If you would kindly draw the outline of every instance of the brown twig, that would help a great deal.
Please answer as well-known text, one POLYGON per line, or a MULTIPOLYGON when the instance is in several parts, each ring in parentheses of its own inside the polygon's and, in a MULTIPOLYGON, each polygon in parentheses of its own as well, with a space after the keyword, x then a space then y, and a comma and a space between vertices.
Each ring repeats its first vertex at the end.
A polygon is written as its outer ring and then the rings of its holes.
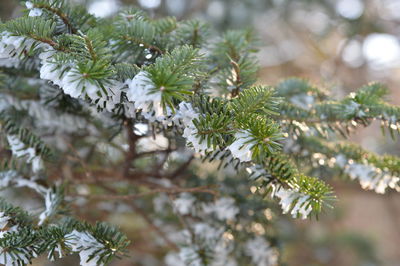
MULTIPOLYGON (((150 228, 161 236, 164 240, 172 249, 177 250, 179 250, 178 249, 177 245, 170 240, 169 239, 163 231, 155 225, 145 211, 144 211, 138 206, 130 199, 122 199, 133 208, 135 212, 141 216, 148 224, 150 228)), ((115 189, 108 187, 101 183, 98 184, 107 191, 112 193, 117 194, 117 191, 115 189)))
POLYGON ((48 5, 44 4, 35 4, 34 7, 38 8, 42 8, 47 10, 57 15, 70 30, 73 34, 77 33, 77 29, 74 28, 68 18, 66 14, 63 13, 60 9, 54 8, 48 5))
MULTIPOLYGON (((118 200, 125 200, 141 198, 147 196, 159 193, 176 194, 184 192, 195 193, 208 193, 213 195, 216 196, 218 195, 218 191, 214 189, 218 186, 200 186, 198 187, 187 188, 179 187, 165 187, 155 188, 150 191, 140 193, 136 194, 118 195, 119 194, 108 195, 110 194, 104 195, 86 195, 89 199, 102 199, 111 200, 109 199, 118 200)), ((81 196, 85 196, 85 195, 78 195, 81 196)))
POLYGON ((132 120, 128 118, 124 123, 125 128, 127 129, 128 139, 128 143, 129 147, 127 152, 123 169, 123 176, 127 177, 128 175, 129 177, 129 172, 131 165, 132 162, 136 156, 137 155, 136 146, 137 141, 142 137, 140 136, 135 134, 133 128, 134 124, 132 120))
POLYGON ((236 76, 236 78, 234 82, 236 83, 236 88, 232 90, 231 94, 232 98, 237 96, 240 92, 240 86, 242 85, 241 76, 240 68, 238 64, 238 63, 233 60, 231 60, 230 63, 233 67, 233 70, 236 76))

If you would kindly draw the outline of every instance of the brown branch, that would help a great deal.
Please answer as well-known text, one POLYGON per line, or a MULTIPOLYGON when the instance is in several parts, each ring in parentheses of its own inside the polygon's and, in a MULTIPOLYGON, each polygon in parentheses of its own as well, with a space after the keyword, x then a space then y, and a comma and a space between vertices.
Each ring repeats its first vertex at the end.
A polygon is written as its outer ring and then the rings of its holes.
POLYGON ((196 27, 193 32, 192 41, 192 46, 195 47, 196 47, 196 45, 199 35, 199 31, 198 27, 196 27))
POLYGON ((83 36, 83 37, 85 41, 86 46, 94 62, 98 61, 97 60, 97 55, 94 50, 92 42, 87 36, 83 36))
POLYGON ((136 145, 137 141, 142 137, 134 133, 134 127, 133 129, 134 124, 132 120, 128 118, 124 123, 125 128, 127 129, 128 139, 128 144, 129 146, 128 151, 126 155, 125 161, 123 169, 123 176, 127 177, 128 175, 129 177, 129 172, 131 165, 132 162, 136 156, 136 145))
POLYGON ((231 93, 232 98, 237 96, 240 92, 240 86, 242 85, 241 76, 240 68, 238 64, 233 60, 231 60, 230 63, 233 67, 233 71, 235 72, 236 76, 236 81, 235 79, 236 87, 231 93))
POLYGON ((32 34, 30 34, 29 37, 37 41, 48 44, 54 48, 56 48, 58 46, 57 43, 50 39, 40 37, 36 35, 32 34))
POLYGON ((67 158, 71 159, 78 162, 82 167, 84 171, 85 175, 85 177, 89 178, 97 182, 98 181, 96 177, 89 171, 89 168, 85 161, 80 157, 78 152, 72 144, 66 141, 66 142, 68 146, 72 152, 74 156, 68 156, 67 154, 67 158))
POLYGON ((48 5, 44 4, 34 4, 34 7, 38 8, 42 8, 47 10, 57 15, 69 29, 70 29, 71 33, 75 34, 77 33, 77 29, 74 28, 69 20, 67 15, 63 13, 60 9, 54 8, 48 5))
POLYGON ((185 192, 194 193, 208 193, 218 197, 218 191, 216 190, 217 186, 200 186, 198 187, 185 188, 181 187, 166 187, 154 188, 153 190, 141 193, 135 194, 120 195, 116 194, 110 195, 109 194, 105 195, 75 195, 78 196, 84 196, 90 199, 94 199, 99 200, 97 199, 114 200, 130 200, 140 198, 151 195, 159 193, 176 194, 185 192))
MULTIPOLYGON (((169 239, 163 231, 155 225, 145 211, 144 211, 138 206, 130 199, 122 199, 133 208, 135 212, 141 216, 148 224, 151 229, 155 232, 159 234, 170 247, 175 250, 179 250, 177 245, 170 240, 169 239)), ((105 186, 101 183, 98 184, 107 191, 112 193, 117 194, 117 191, 115 189, 105 186)))
POLYGON ((37 36, 38 35, 33 34, 29 34, 28 36, 33 39, 40 42, 45 43, 51 46, 56 50, 63 51, 63 52, 67 52, 69 50, 65 47, 61 47, 63 46, 57 45, 59 44, 53 41, 53 40, 37 36))

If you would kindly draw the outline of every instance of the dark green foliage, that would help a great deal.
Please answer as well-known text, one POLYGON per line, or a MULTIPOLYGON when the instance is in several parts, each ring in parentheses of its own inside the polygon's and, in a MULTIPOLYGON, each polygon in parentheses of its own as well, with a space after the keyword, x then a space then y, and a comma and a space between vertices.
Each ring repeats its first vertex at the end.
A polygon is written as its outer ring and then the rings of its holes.
POLYGON ((58 224, 51 224, 39 227, 35 226, 32 219, 21 208, 11 206, 2 199, 0 201, 0 211, 4 213, 3 216, 9 216, 8 226, 18 225, 18 230, 6 232, 0 240, 0 247, 2 250, 0 256, 17 258, 18 265, 26 265, 25 260, 29 261, 38 255, 48 252, 48 259, 53 260, 60 255, 64 256, 72 253, 71 246, 72 237, 68 235, 74 230, 89 232, 98 241, 104 245, 104 248, 96 251, 90 257, 99 256, 97 264, 106 264, 115 256, 120 256, 124 254, 126 248, 129 244, 127 238, 114 227, 102 223, 98 223, 93 226, 87 223, 81 223, 71 219, 67 219, 58 224))
POLYGON ((23 128, 21 124, 20 125, 21 120, 19 116, 22 113, 15 110, 11 110, 5 111, 0 112, 0 127, 4 133, 17 136, 23 143, 29 147, 34 148, 37 154, 47 157, 51 156, 51 151, 49 147, 38 137, 32 133, 29 129, 23 128))
POLYGON ((106 247, 101 250, 95 255, 100 257, 100 261, 106 264, 110 262, 114 257, 120 258, 120 256, 124 254, 125 249, 126 249, 130 242, 125 235, 120 232, 117 228, 111 226, 104 223, 99 222, 92 226, 87 224, 83 227, 86 231, 91 232, 94 237, 101 243, 106 247))
POLYGON ((182 45, 186 44, 190 44, 192 46, 196 48, 200 48, 201 47, 207 43, 207 38, 211 37, 210 36, 210 26, 200 21, 194 20, 189 20, 187 21, 183 21, 176 30, 176 37, 182 45))
POLYGON ((10 32, 16 35, 29 37, 38 41, 45 42, 51 42, 51 38, 53 35, 56 26, 54 22, 50 20, 46 20, 42 18, 38 17, 21 17, 10 21, 6 23, 5 29, 10 32))
POLYGON ((245 90, 240 93, 237 98, 234 98, 231 102, 232 108, 237 115, 255 114, 266 115, 277 115, 277 106, 279 102, 279 98, 276 97, 273 88, 269 87, 261 86, 256 86, 245 90))
POLYGON ((174 110, 174 100, 181 100, 185 99, 185 95, 188 95, 192 94, 191 90, 196 78, 199 74, 201 63, 201 58, 197 49, 194 49, 189 46, 183 46, 173 50, 171 53, 167 53, 162 57, 156 59, 155 63, 144 69, 149 73, 151 79, 155 86, 153 92, 162 91, 162 104, 164 108, 167 106, 174 110))
POLYGON ((78 30, 85 31, 89 29, 95 25, 96 20, 93 16, 89 14, 84 6, 74 5, 70 5, 69 0, 33 0, 29 2, 31 2, 35 8, 39 8, 45 12, 48 16, 57 21, 58 27, 62 28, 63 31, 67 31, 67 33, 77 33, 78 30))
MULTIPOLYGON (((0 25, 0 31, 25 40, 8 55, 17 62, 1 68, 0 83, 1 96, 12 96, 14 101, 0 113, 2 156, 1 174, 15 170, 15 178, 9 182, 18 187, 29 186, 44 196, 46 209, 39 217, 29 215, 19 208, 0 200, 0 211, 9 218, 6 224, 8 231, 0 241, 1 256, 11 255, 17 258, 17 264, 25 264, 37 255, 44 254, 51 260, 77 252, 72 247, 75 234, 87 234, 96 241, 88 261, 96 259, 98 264, 109 263, 112 258, 122 256, 129 244, 128 239, 114 227, 101 223, 93 225, 71 219, 66 200, 80 182, 94 190, 119 193, 140 192, 143 184, 159 189, 156 179, 170 178, 172 190, 185 183, 192 169, 186 169, 193 158, 201 157, 205 161, 220 161, 219 167, 230 167, 239 173, 246 168, 250 173, 250 182, 254 182, 265 200, 279 192, 291 193, 285 212, 311 207, 313 216, 317 216, 334 198, 331 187, 324 182, 331 175, 325 174, 313 177, 318 170, 329 168, 329 172, 345 173, 347 168, 322 161, 316 165, 315 158, 321 154, 328 162, 341 155, 352 162, 373 167, 392 177, 400 175, 400 161, 396 156, 375 154, 341 140, 360 125, 367 126, 377 119, 382 120, 382 126, 392 134, 399 130, 400 108, 385 102, 386 88, 376 83, 371 83, 342 99, 337 99, 303 79, 291 78, 283 81, 276 86, 255 85, 259 66, 255 57, 258 42, 250 31, 229 31, 220 37, 212 34, 209 25, 193 20, 179 22, 173 17, 153 19, 143 11, 133 8, 121 12, 114 18, 97 19, 87 13, 84 7, 71 5, 67 0, 32 0, 33 7, 44 12, 40 17, 23 16, 0 25), (33 112, 21 101, 38 103, 52 115, 70 115, 85 121, 78 130, 64 129, 59 132, 46 124, 39 130, 38 114, 33 112), (15 135, 38 155, 46 159, 46 170, 37 174, 21 161, 6 142, 7 138, 15 135), (169 153, 186 149, 180 135, 188 131, 193 133, 192 148, 204 143, 198 155, 191 154, 186 166, 179 166, 169 153), (167 137, 168 147, 164 150, 140 151, 139 138, 159 136, 167 137), (135 89, 146 94, 146 99, 131 99, 130 92, 135 89), (154 117, 154 106, 159 98, 164 116, 154 117), (182 107, 177 108, 183 101, 187 104, 188 117, 182 118, 182 107), (233 152, 234 148, 252 155, 244 159, 233 152), (53 180, 60 176, 70 178, 63 186, 53 180), (102 174, 107 180, 115 177, 111 185, 101 183, 102 174), (142 124, 149 129, 142 135, 136 127, 142 124), (60 158, 49 148, 48 143, 60 150, 60 158), (181 181, 174 178, 187 170, 188 174, 181 181), (17 225, 21 230, 14 231, 9 228, 17 225), (125 181, 123 188, 113 187, 125 181), (90 84, 93 94, 86 93, 90 84), (153 95, 158 98, 153 101, 148 99, 153 95)), ((202 244, 198 246, 198 254, 205 265, 211 261, 212 248, 202 244)), ((248 193, 249 180, 238 177, 229 189, 236 190, 236 186, 243 185, 248 193)), ((232 233, 243 234, 236 231, 234 224, 227 223, 232 233)), ((252 204, 234 193, 242 204, 252 204)), ((202 184, 203 178, 196 175, 196 185, 202 184)), ((304 218, 302 213, 298 212, 291 215, 304 218)))
POLYGON ((26 227, 32 223, 33 219, 26 211, 19 207, 15 207, 7 202, 2 198, 0 198, 0 212, 2 212, 4 217, 5 216, 9 216, 11 218, 8 222, 8 226, 12 226, 17 225, 22 227, 26 227))
POLYGON ((250 31, 228 31, 215 45, 211 59, 215 66, 215 70, 218 81, 218 90, 222 91, 223 93, 230 92, 233 97, 238 95, 243 90, 253 85, 256 80, 256 75, 258 68, 255 58, 252 54, 257 51, 255 47, 256 41, 250 31))

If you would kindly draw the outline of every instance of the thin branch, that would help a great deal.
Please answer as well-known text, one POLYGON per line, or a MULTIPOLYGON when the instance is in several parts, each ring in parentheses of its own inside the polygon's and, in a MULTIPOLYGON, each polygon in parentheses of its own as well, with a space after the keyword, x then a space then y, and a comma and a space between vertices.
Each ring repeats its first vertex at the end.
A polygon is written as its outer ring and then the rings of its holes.
POLYGON ((215 196, 218 196, 218 191, 216 190, 217 186, 201 186, 197 187, 188 188, 178 187, 164 187, 156 188, 150 191, 145 192, 136 194, 118 195, 119 194, 108 195, 110 194, 104 195, 78 195, 81 196, 85 196, 89 198, 90 199, 96 199, 96 200, 100 199, 111 200, 109 199, 116 200, 124 200, 135 199, 140 198, 159 193, 176 194, 184 192, 195 193, 207 193, 211 194, 215 196))
POLYGON ((133 128, 134 124, 132 120, 128 119, 129 120, 125 120, 124 125, 127 130, 128 138, 128 144, 129 146, 128 151, 126 155, 125 161, 123 169, 123 175, 125 176, 129 176, 129 172, 131 165, 132 162, 135 158, 137 154, 136 153, 136 145, 137 141, 142 137, 140 136, 135 134, 133 128))
POLYGON ((72 25, 72 24, 68 18, 68 16, 59 9, 51 7, 51 6, 44 4, 35 4, 34 7, 38 8, 42 8, 47 10, 57 15, 69 29, 70 29, 71 33, 75 34, 77 33, 77 29, 75 29, 72 25))
MULTIPOLYGON (((122 199, 124 200, 133 208, 135 212, 141 216, 148 224, 150 228, 161 236, 164 240, 171 248, 175 250, 179 250, 178 246, 170 240, 169 239, 163 231, 153 223, 151 219, 147 214, 145 211, 144 211, 138 206, 130 199, 122 199)), ((100 186, 109 192, 113 192, 111 193, 117 194, 117 192, 115 189, 102 185, 104 184, 99 183, 100 186)))
POLYGON ((68 48, 61 46, 57 43, 55 42, 51 39, 40 37, 34 34, 28 34, 27 36, 39 42, 45 43, 49 45, 55 49, 56 50, 64 52, 68 52, 69 51, 68 48))
POLYGON ((85 41, 86 46, 91 56, 93 61, 96 62, 98 58, 97 59, 97 54, 95 53, 93 45, 91 40, 85 35, 83 35, 83 38, 85 41))
POLYGON ((232 90, 231 94, 232 98, 237 97, 240 92, 240 87, 242 84, 241 77, 241 73, 239 65, 233 60, 231 60, 230 63, 233 67, 233 71, 235 72, 236 78, 235 82, 236 84, 235 86, 236 88, 232 90))

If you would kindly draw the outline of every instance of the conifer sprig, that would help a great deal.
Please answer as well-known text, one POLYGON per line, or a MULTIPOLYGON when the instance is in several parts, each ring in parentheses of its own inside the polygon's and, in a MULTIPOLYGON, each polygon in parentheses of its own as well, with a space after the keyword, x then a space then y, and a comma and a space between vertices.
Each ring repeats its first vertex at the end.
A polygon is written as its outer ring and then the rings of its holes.
MULTIPOLYGON (((297 219, 318 216, 334 199, 333 190, 325 181, 334 173, 358 180, 363 188, 382 193, 388 188, 400 190, 400 162, 396 156, 375 154, 342 140, 360 125, 367 126, 374 120, 381 120, 383 127, 393 135, 399 128, 400 108, 385 102, 386 88, 376 83, 369 84, 341 99, 332 98, 328 92, 301 79, 290 78, 274 86, 255 85, 259 66, 255 57, 258 41, 250 31, 229 31, 220 37, 213 34, 208 25, 200 21, 178 21, 172 17, 155 19, 136 8, 124 9, 112 18, 95 18, 82 7, 63 0, 23 0, 28 10, 20 17, 0 25, 0 70, 6 74, 0 76, 0 151, 2 158, 0 169, 0 188, 31 189, 43 199, 43 206, 38 212, 27 212, 0 199, 0 263, 8 265, 25 265, 44 253, 51 261, 75 253, 79 254, 81 265, 103 265, 124 254, 129 244, 128 238, 114 227, 101 222, 94 225, 73 219, 69 207, 78 202, 81 209, 94 198, 125 201, 125 209, 143 217, 153 231, 164 240, 158 245, 179 252, 179 260, 184 265, 221 264, 222 252, 240 265, 249 265, 254 262, 254 249, 259 247, 271 256, 258 264, 274 265, 275 247, 271 247, 264 227, 271 222, 260 216, 269 205, 271 196, 284 212, 297 219), (226 170, 223 175, 210 172, 215 161, 226 170), (168 238, 176 233, 182 233, 182 241, 168 238), (153 209, 146 198, 155 196, 153 209), (239 176, 246 168, 249 179, 239 176), (222 185, 217 192, 209 185, 222 185), (195 164, 201 157, 203 164, 195 164), (157 227, 168 221, 168 226, 157 227), (152 217, 159 218, 155 224, 152 217), (183 232, 176 231, 183 226, 183 232)), ((116 208, 104 205, 105 213, 112 213, 116 208)))

